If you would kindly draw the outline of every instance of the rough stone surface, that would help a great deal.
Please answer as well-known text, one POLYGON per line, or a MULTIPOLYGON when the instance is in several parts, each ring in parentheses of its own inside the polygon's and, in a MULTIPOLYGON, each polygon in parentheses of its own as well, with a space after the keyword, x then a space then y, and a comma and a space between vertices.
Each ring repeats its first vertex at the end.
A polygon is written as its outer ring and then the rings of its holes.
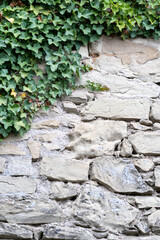
POLYGON ((38 159, 40 156, 40 148, 41 144, 40 143, 36 141, 31 141, 33 140, 29 141, 31 140, 28 141, 28 146, 29 148, 33 159, 38 159))
MULTIPOLYGON (((0 143, 0 240, 7 240, 98 240, 160 240, 160 95, 160 40, 137 38, 123 41, 118 37, 106 37, 102 36, 99 41, 81 47, 79 52, 82 56, 81 63, 92 68, 90 72, 82 72, 82 78, 77 78, 75 90, 68 96, 63 96, 50 106, 48 111, 40 110, 35 114, 31 128, 23 137, 11 134, 0 143), (101 91, 93 91, 86 86, 88 80, 92 86, 100 86, 101 91)), ((43 61, 37 64, 45 75, 47 69, 43 61)), ((41 78, 33 76, 36 82, 41 78)))
POLYGON ((21 155, 21 156, 25 155, 25 152, 24 152, 18 147, 16 145, 10 144, 2 145, 1 143, 0 148, 0 155, 21 155))
POLYGON ((8 162, 7 173, 12 176, 16 176, 31 175, 33 174, 33 170, 31 162, 31 159, 25 159, 21 160, 17 159, 18 160, 14 159, 13 159, 8 162))
POLYGON ((137 197, 139 196, 135 197, 135 201, 137 205, 138 203, 138 208, 143 209, 148 209, 152 207, 159 208, 160 208, 160 199, 159 197, 151 196, 146 196, 148 197, 144 196, 140 197, 141 196, 137 197))
POLYGON ((23 177, 14 177, 4 176, 0 176, 0 194, 16 194, 18 193, 22 195, 27 194, 31 194, 35 192, 36 188, 36 182, 34 180, 23 177))
POLYGON ((111 159, 107 158, 101 161, 99 160, 93 163, 93 165, 91 173, 91 179, 96 181, 108 188, 116 192, 123 193, 152 193, 153 190, 146 184, 132 163, 125 161, 118 161, 111 159))
POLYGON ((61 200, 68 199, 72 198, 78 195, 80 186, 77 184, 68 183, 66 184, 62 182, 52 182, 51 185, 50 198, 53 199, 61 200))
POLYGON ((111 121, 97 120, 91 123, 82 123, 76 126, 74 130, 71 134, 71 141, 67 147, 69 149, 70 149, 75 152, 75 157, 77 158, 90 157, 94 157, 104 155, 102 154, 112 155, 116 146, 120 143, 121 139, 123 139, 127 134, 127 126, 125 122, 119 121, 111 121))
POLYGON ((99 117, 113 119, 123 119, 127 120, 134 119, 138 120, 142 118, 148 118, 149 114, 150 105, 150 101, 147 99, 123 99, 112 97, 108 97, 101 95, 94 101, 89 103, 82 111, 82 115, 92 115, 96 117, 99 117))
POLYGON ((156 121, 160 122, 160 101, 157 101, 152 104, 151 113, 151 118, 155 121, 156 121))
POLYGON ((5 158, 0 157, 0 173, 4 173, 3 172, 5 168, 5 160, 6 162, 5 158))
POLYGON ((5 238, 5 239, 7 238, 11 239, 9 238, 16 239, 33 239, 33 234, 32 229, 31 229, 28 227, 23 226, 19 226, 15 224, 1 223, 0 224, 0 239, 5 238))
POLYGON ((88 180, 89 163, 87 162, 75 160, 65 160, 60 158, 48 157, 44 157, 42 160, 40 172, 41 175, 45 175, 48 178, 54 180, 58 180, 76 182, 82 182, 88 180))
POLYGON ((134 162, 136 163, 134 163, 137 168, 145 172, 147 172, 151 170, 153 170, 154 166, 154 164, 152 160, 150 159, 140 159, 136 161, 134 162))
POLYGON ((84 229, 77 228, 73 227, 61 226, 49 226, 49 227, 45 229, 43 238, 41 239, 44 240, 54 240, 52 239, 61 240, 89 240, 87 239, 93 240, 95 239, 91 233, 88 230, 84 229))
POLYGON ((160 166, 157 166, 154 171, 155 181, 155 186, 158 188, 160 188, 160 166))
POLYGON ((134 149, 137 153, 141 153, 147 155, 160 155, 160 131, 155 131, 157 132, 139 132, 129 136, 129 138, 128 138, 132 145, 134 149))
POLYGON ((76 218, 80 225, 89 226, 93 228, 98 229, 102 231, 106 230, 106 226, 111 226, 115 228, 119 228, 124 229, 126 225, 130 223, 135 219, 138 212, 136 208, 132 207, 125 199, 126 198, 120 198, 117 196, 105 190, 91 184, 87 184, 83 191, 81 193, 76 200, 73 206, 73 214, 76 218))

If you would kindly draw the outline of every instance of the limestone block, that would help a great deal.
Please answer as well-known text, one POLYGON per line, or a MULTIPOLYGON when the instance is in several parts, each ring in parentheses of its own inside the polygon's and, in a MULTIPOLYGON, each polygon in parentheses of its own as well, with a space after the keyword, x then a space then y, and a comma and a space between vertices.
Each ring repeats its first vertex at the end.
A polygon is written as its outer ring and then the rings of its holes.
POLYGON ((12 176, 16 176, 31 175, 33 174, 33 170, 31 162, 31 159, 12 159, 10 160, 9 160, 7 169, 7 173, 12 176))
POLYGON ((5 165, 5 160, 6 162, 5 158, 0 157, 0 173, 3 173, 5 165))
POLYGON ((154 171, 155 181, 155 187, 160 188, 160 166, 157 166, 154 171))
POLYGON ((160 130, 160 123, 154 123, 153 126, 153 130, 160 130))
POLYGON ((43 146, 49 151, 56 150, 60 150, 61 148, 59 143, 58 145, 58 141, 57 143, 43 143, 43 146))
POLYGON ((129 136, 128 140, 130 141, 133 147, 137 154, 138 153, 146 155, 160 155, 160 131, 152 132, 140 132, 142 131, 138 132, 129 136))
POLYGON ((7 238, 12 239, 10 238, 15 239, 27 239, 25 240, 33 239, 33 233, 31 228, 26 226, 20 226, 16 224, 0 223, 0 239, 5 238, 5 239, 7 238))
POLYGON ((11 144, 7 144, 3 145, 5 144, 0 144, 0 155, 17 155, 22 156, 27 154, 20 149, 20 148, 15 145, 11 144))
POLYGON ((118 228, 123 229, 136 218, 138 211, 137 209, 133 207, 128 203, 124 197, 120 197, 108 191, 103 188, 96 186, 91 183, 87 184, 81 193, 75 201, 73 205, 73 216, 78 220, 76 221, 82 225, 80 226, 89 226, 102 232, 106 231, 107 227, 112 227, 117 230, 118 228))
POLYGON ((73 113, 78 114, 78 110, 76 105, 72 102, 67 101, 63 101, 63 109, 68 113, 73 113))
POLYGON ((160 210, 156 210, 156 211, 149 215, 148 220, 149 226, 152 227, 152 231, 154 229, 157 229, 157 227, 160 231, 160 210))
POLYGON ((157 101, 152 104, 151 113, 151 118, 155 121, 156 121, 160 122, 160 101, 157 101))
POLYGON ((66 218, 64 214, 61 209, 55 201, 51 201, 48 203, 41 201, 33 201, 33 200, 30 202, 25 202, 21 201, 20 205, 20 209, 16 210, 16 201, 15 203, 10 210, 10 211, 6 209, 3 213, 7 222, 9 223, 26 224, 33 225, 51 223, 55 223, 63 221, 65 221, 66 218))
POLYGON ((56 121, 52 119, 47 119, 49 120, 43 120, 36 122, 32 123, 32 128, 38 129, 42 129, 55 128, 59 127, 60 123, 59 121, 56 121))
POLYGON ((50 198, 53 199, 60 200, 69 199, 78 195, 78 188, 81 186, 77 184, 68 183, 66 184, 62 182, 52 182, 51 185, 50 198))
POLYGON ((148 99, 143 99, 139 98, 135 99, 134 98, 126 99, 122 99, 114 97, 99 95, 99 96, 95 101, 89 102, 87 106, 82 109, 82 115, 89 115, 97 117, 107 118, 111 119, 132 120, 138 120, 142 118, 149 118, 150 102, 148 99))
POLYGON ((132 156, 132 153, 133 149, 130 143, 127 139, 124 139, 121 144, 120 155, 123 157, 128 157, 132 156))
POLYGON ((103 41, 103 45, 102 52, 106 54, 110 54, 111 53, 122 61, 123 64, 130 64, 135 61, 140 64, 143 64, 154 59, 160 58, 159 57, 159 52, 157 48, 152 46, 142 44, 138 43, 135 43, 129 40, 125 41, 121 40, 120 38, 116 38, 116 37, 111 39, 110 37, 103 36, 102 43, 103 41))
POLYGON ((154 166, 154 164, 152 160, 150 159, 138 159, 140 160, 136 160, 134 163, 137 168, 145 172, 147 172, 153 170, 154 166))
POLYGON ((45 175, 48 178, 52 180, 58 180, 76 182, 83 182, 88 180, 89 163, 87 162, 75 160, 67 160, 56 157, 43 157, 41 164, 40 173, 41 175, 45 175))
POLYGON ((160 208, 160 199, 159 197, 151 196, 146 196, 148 197, 144 196, 140 197, 142 196, 136 196, 135 199, 136 204, 137 204, 139 209, 147 209, 155 207, 156 208, 160 208))
POLYGON ((136 130, 144 131, 148 130, 152 130, 152 127, 150 126, 141 125, 140 123, 136 122, 132 122, 131 125, 132 128, 136 130))
POLYGON ((114 96, 125 97, 153 97, 155 98, 159 96, 160 92, 160 87, 153 83, 144 82, 134 76, 129 79, 124 75, 131 75, 128 73, 120 73, 124 69, 120 67, 119 71, 118 73, 117 64, 115 64, 113 70, 110 65, 111 65, 110 60, 108 63, 108 69, 109 67, 108 73, 106 70, 106 65, 104 61, 106 59, 102 59, 102 63, 101 61, 100 63, 99 57, 95 62, 95 63, 99 61, 100 66, 102 69, 99 70, 101 71, 93 70, 82 75, 82 83, 87 82, 90 78, 94 83, 99 83, 103 86, 105 86, 109 88, 109 92, 114 96), (113 74, 107 74, 110 72, 116 72, 113 74), (107 73, 103 73, 102 71, 106 71, 107 73), (102 67, 103 66, 104 66, 104 70, 102 67), (119 75, 121 74, 122 76, 119 75))
POLYGON ((146 126, 152 126, 153 125, 152 121, 151 121, 148 119, 140 119, 139 123, 146 126))
POLYGON ((107 159, 95 161, 94 160, 91 172, 91 179, 101 184, 115 192, 124 193, 140 193, 138 194, 147 193, 152 193, 153 189, 147 185, 138 172, 133 164, 129 161, 128 162, 124 161, 118 161, 111 159, 107 159))
POLYGON ((81 123, 77 125, 73 131, 70 136, 71 137, 71 141, 67 147, 69 149, 75 152, 75 157, 77 158, 92 157, 100 156, 104 154, 111 155, 113 154, 115 148, 120 142, 127 134, 127 125, 125 122, 119 121, 97 120, 90 123, 81 123))
POLYGON ((37 141, 29 140, 28 143, 28 148, 29 148, 33 159, 38 159, 40 156, 40 151, 41 143, 37 141))
POLYGON ((86 229, 82 228, 66 226, 50 225, 52 226, 47 226, 44 232, 42 240, 50 240, 54 239, 59 240, 93 240, 95 239, 91 233, 86 229))
POLYGON ((100 39, 89 44, 89 54, 92 56, 99 56, 101 54, 102 50, 102 36, 100 39))
POLYGON ((81 60, 84 60, 89 58, 88 47, 89 46, 81 46, 79 50, 80 51, 78 51, 81 56, 81 60))
POLYGON ((0 194, 5 194, 3 195, 10 194, 15 194, 19 193, 24 195, 25 194, 33 194, 35 192, 36 188, 36 184, 35 180, 30 179, 23 177, 16 177, 0 176, 0 194))
POLYGON ((73 103, 77 104, 77 105, 82 103, 86 103, 88 100, 93 98, 93 94, 88 92, 89 91, 83 90, 74 90, 70 96, 67 96, 67 98, 68 100, 73 102, 73 103))

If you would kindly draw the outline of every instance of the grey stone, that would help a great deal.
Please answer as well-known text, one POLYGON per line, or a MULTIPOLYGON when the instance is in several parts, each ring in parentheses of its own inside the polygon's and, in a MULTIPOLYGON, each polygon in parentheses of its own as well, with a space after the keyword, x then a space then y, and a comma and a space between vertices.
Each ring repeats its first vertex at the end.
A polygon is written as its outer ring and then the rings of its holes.
POLYGON ((17 155, 22 156, 27 154, 20 149, 20 148, 15 145, 11 144, 0 144, 0 155, 17 155))
POLYGON ((154 170, 155 182, 155 186, 156 188, 160 188, 160 166, 156 166, 156 168, 154 170))
POLYGON ((3 173, 5 166, 5 160, 6 162, 5 158, 0 157, 0 173, 3 173))
POLYGON ((78 104, 86 103, 89 99, 93 99, 93 94, 88 92, 89 91, 83 90, 74 90, 70 96, 67 96, 67 98, 68 100, 73 102, 74 103, 80 105, 78 104))
POLYGON ((146 155, 160 155, 160 131, 155 131, 157 132, 140 132, 130 135, 129 138, 128 138, 131 143, 133 147, 137 154, 138 153, 146 155))
POLYGON ((103 47, 102 52, 106 54, 110 54, 111 53, 122 61, 123 64, 130 64, 135 61, 140 64, 143 64, 154 59, 160 58, 159 57, 159 52, 157 48, 152 46, 142 44, 138 43, 135 43, 129 40, 125 41, 122 40, 117 38, 110 38, 105 36, 104 35, 102 39, 103 43, 103 47))
POLYGON ((121 144, 120 151, 120 155, 123 157, 128 157, 132 156, 133 149, 129 141, 127 140, 129 139, 124 139, 121 144))
POLYGON ((153 126, 153 130, 160 130, 160 123, 154 123, 153 126))
POLYGON ((132 121, 131 126, 133 129, 143 131, 152 130, 152 127, 150 126, 141 125, 141 124, 137 122, 133 122, 132 121))
POLYGON ((57 142, 55 143, 43 143, 43 146, 49 151, 56 150, 60 150, 61 148, 59 143, 57 142))
POLYGON ((7 238, 12 239, 10 238, 17 239, 25 239, 30 240, 28 239, 33 239, 33 233, 31 228, 29 227, 24 226, 20 226, 16 224, 0 223, 0 239, 5 238, 5 239, 7 238))
POLYGON ((100 64, 100 68, 101 66, 100 72, 97 70, 93 70, 82 75, 82 82, 83 84, 87 82, 90 78, 93 82, 100 84, 105 87, 105 86, 109 88, 109 92, 114 96, 123 97, 145 97, 150 98, 148 97, 153 97, 155 98, 159 96, 160 92, 160 87, 153 83, 145 83, 142 81, 134 77, 131 78, 133 79, 128 79, 127 77, 123 76, 124 75, 129 75, 129 73, 123 73, 125 74, 120 73, 123 69, 120 65, 119 69, 120 68, 118 73, 117 72, 117 63, 114 64, 114 67, 111 66, 111 59, 109 59, 108 64, 105 62, 106 58, 99 57, 102 58, 101 60, 98 58, 95 62, 97 61, 97 64, 100 64), (114 74, 108 73, 112 71, 116 73, 114 74), (103 71, 107 71, 104 74, 103 71), (118 75, 122 74, 122 77, 118 75), (104 68, 101 67, 103 66, 104 68))
POLYGON ((89 44, 89 54, 92 56, 99 56, 101 54, 102 50, 102 36, 100 39, 89 44))
POLYGON ((40 175, 44 175, 48 178, 52 180, 70 181, 73 182, 83 182, 88 180, 89 163, 87 162, 75 160, 67 160, 56 157, 43 157, 41 164, 40 173, 40 175))
POLYGON ((31 159, 13 159, 9 160, 7 169, 7 173, 12 176, 32 175, 33 174, 33 170, 32 166, 31 159))
POLYGON ((160 101, 157 100, 157 101, 152 104, 151 113, 151 118, 155 121, 156 121, 160 122, 160 101))
POLYGON ((149 114, 150 106, 150 101, 147 99, 143 99, 139 98, 135 99, 121 99, 119 98, 100 95, 95 101, 89 102, 87 106, 82 109, 82 115, 92 115, 96 117, 99 117, 113 119, 138 120, 142 118, 148 118, 149 114))
POLYGON ((4 210, 3 215, 4 215, 7 222, 9 223, 26 224, 33 225, 50 223, 54 222, 56 223, 65 221, 66 218, 64 214, 61 209, 55 201, 51 201, 47 203, 42 201, 33 201, 32 199, 32 201, 28 203, 26 201, 26 203, 22 201, 18 204, 21 204, 19 209, 16 209, 16 203, 14 203, 14 204, 10 210, 6 209, 6 213, 4 210))
POLYGON ((150 126, 154 125, 153 124, 152 121, 151 121, 148 119, 140 119, 139 123, 143 125, 150 126))
POLYGON ((82 123, 78 124, 70 135, 71 141, 68 145, 67 148, 75 152, 75 158, 93 157, 100 156, 104 154, 111 155, 112 155, 115 149, 115 148, 120 142, 127 134, 127 125, 125 122, 119 121, 96 120, 91 123, 82 123))
POLYGON ((80 186, 77 184, 68 183, 66 184, 62 182, 52 182, 51 185, 50 198, 53 199, 60 200, 69 199, 74 197, 77 196, 79 191, 78 190, 80 186))
POLYGON ((148 209, 153 207, 158 208, 160 208, 160 198, 155 196, 146 196, 140 197, 142 196, 136 196, 135 199, 135 201, 138 206, 138 208, 143 209, 148 209))
POLYGON ((64 110, 68 113, 73 113, 78 114, 78 110, 76 105, 72 102, 67 101, 63 101, 63 106, 64 110))
POLYGON ((160 210, 156 210, 156 211, 149 215, 148 218, 148 223, 151 228, 152 226, 152 231, 156 231, 159 230, 160 232, 160 210))
POLYGON ((137 168, 145 172, 147 172, 153 170, 154 166, 154 164, 152 160, 150 159, 138 159, 140 160, 136 160, 134 163, 137 168))
POLYGON ((116 192, 123 193, 140 193, 138 194, 147 193, 152 193, 153 189, 148 186, 144 181, 141 176, 136 169, 134 165, 130 162, 123 161, 106 158, 106 159, 94 161, 93 164, 91 172, 91 179, 94 180, 108 188, 116 192))
POLYGON ((52 239, 61 240, 93 240, 95 239, 91 233, 86 229, 82 228, 66 226, 58 226, 55 225, 51 226, 47 226, 44 232, 42 240, 54 240, 52 239))
POLYGON ((52 119, 48 119, 46 120, 42 120, 37 122, 33 122, 32 124, 32 128, 38 129, 42 129, 55 128, 59 127, 60 123, 59 121, 56 121, 52 119))
POLYGON ((73 215, 81 226, 87 226, 91 227, 96 230, 102 231, 106 231, 106 228, 111 227, 117 230, 125 228, 127 224, 131 223, 136 217, 138 210, 129 204, 124 197, 119 197, 103 188, 96 186, 92 184, 87 184, 83 190, 75 201, 73 205, 73 215))
POLYGON ((89 46, 81 46, 79 50, 80 51, 78 51, 81 56, 81 60, 84 60, 89 58, 88 47, 89 46))
POLYGON ((29 140, 28 143, 28 148, 29 148, 33 159, 38 159, 40 156, 40 151, 41 143, 37 141, 35 141, 29 140))
POLYGON ((16 177, 0 176, 0 194, 4 195, 9 194, 15 194, 13 195, 19 194, 23 194, 21 195, 27 194, 31 194, 35 193, 36 188, 36 184, 35 180, 29 179, 25 177, 16 177))

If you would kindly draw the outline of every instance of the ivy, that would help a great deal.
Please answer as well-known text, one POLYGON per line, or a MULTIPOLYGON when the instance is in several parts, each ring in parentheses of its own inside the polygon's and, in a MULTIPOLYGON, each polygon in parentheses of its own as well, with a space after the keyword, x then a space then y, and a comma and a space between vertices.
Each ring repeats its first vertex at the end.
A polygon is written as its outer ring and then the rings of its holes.
POLYGON ((16 0, 10 1, 8 0, 0 1, 0 138, 6 138, 11 131, 23 135, 30 127, 30 123, 33 116, 39 107, 46 108, 55 101, 55 99, 65 94, 70 94, 76 80, 76 76, 81 74, 80 55, 77 53, 81 45, 85 45, 98 39, 101 34, 111 35, 112 34, 120 34, 123 39, 139 36, 160 38, 160 0, 137 0, 133 1, 125 0, 16 0))

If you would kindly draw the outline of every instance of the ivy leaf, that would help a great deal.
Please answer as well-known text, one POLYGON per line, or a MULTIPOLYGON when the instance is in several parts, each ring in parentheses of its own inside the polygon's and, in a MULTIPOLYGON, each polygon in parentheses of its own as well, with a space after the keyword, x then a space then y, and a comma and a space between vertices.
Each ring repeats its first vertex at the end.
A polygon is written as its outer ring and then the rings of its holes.
POLYGON ((23 121, 16 121, 15 123, 14 121, 14 126, 17 131, 21 130, 19 129, 26 126, 25 125, 23 121))

